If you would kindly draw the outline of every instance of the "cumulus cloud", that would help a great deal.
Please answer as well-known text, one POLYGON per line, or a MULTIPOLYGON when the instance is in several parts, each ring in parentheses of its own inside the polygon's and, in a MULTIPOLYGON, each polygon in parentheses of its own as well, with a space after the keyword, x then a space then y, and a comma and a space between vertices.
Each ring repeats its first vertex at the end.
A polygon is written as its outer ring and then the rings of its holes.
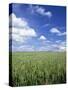
POLYGON ((66 42, 64 41, 60 41, 62 42, 58 41, 58 43, 53 44, 50 46, 54 49, 56 50, 54 51, 65 51, 66 49, 66 42))
POLYGON ((59 43, 61 42, 61 40, 57 40, 54 42, 59 43))
POLYGON ((58 29, 56 28, 52 28, 51 27, 50 32, 53 33, 57 34, 57 36, 62 36, 66 35, 66 32, 62 32, 58 29))
POLYGON ((43 8, 39 6, 36 6, 35 9, 38 14, 45 16, 51 17, 52 16, 52 12, 48 11, 47 11, 43 8))
POLYGON ((32 37, 36 37, 37 35, 34 29, 29 27, 30 28, 25 27, 23 28, 19 28, 13 27, 11 28, 10 29, 10 33, 15 34, 19 34, 21 36, 32 37))
POLYGON ((64 41, 60 43, 59 48, 61 51, 65 51, 66 49, 66 42, 64 41))
POLYGON ((45 15, 49 17, 52 17, 52 13, 50 11, 46 11, 48 12, 45 12, 45 15))
POLYGON ((52 33, 60 33, 60 31, 56 28, 51 28, 50 31, 52 33))
POLYGON ((60 46, 59 49, 59 51, 65 51, 66 49, 66 47, 62 46, 60 46))
POLYGON ((36 37, 37 35, 34 29, 33 29, 29 27, 30 28, 25 29, 27 28, 21 29, 20 29, 19 33, 21 36, 32 37, 36 37))
MULTIPOLYGON (((66 45, 65 41, 63 42, 60 40, 55 41, 55 43, 50 41, 51 40, 49 40, 43 35, 40 36, 39 39, 35 38, 38 40, 35 40, 38 45, 38 47, 34 45, 33 47, 33 44, 28 43, 29 40, 34 40, 32 39, 38 36, 35 29, 29 26, 28 22, 23 18, 21 18, 17 17, 13 12, 10 16, 10 21, 9 19, 10 27, 9 31, 10 35, 10 40, 11 38, 13 43, 14 40, 16 44, 14 44, 12 43, 12 50, 19 51, 36 51, 34 50, 41 51, 65 51, 66 47, 65 45, 66 45), (23 44, 18 44, 18 43, 22 43, 23 44)), ((55 34, 59 36, 62 36, 66 34, 66 32, 64 32, 62 33, 59 29, 55 28, 51 28, 50 31, 50 32, 55 34)), ((42 15, 44 15, 42 14, 46 11, 42 8, 38 7, 39 9, 37 12, 42 15), (41 13, 38 12, 42 11, 41 12, 41 13)), ((49 24, 46 24, 47 27, 49 24)))
POLYGON ((36 31, 34 30, 36 29, 31 28, 28 24, 28 22, 24 19, 23 19, 16 17, 16 16, 13 12, 10 16, 9 23, 10 21, 10 27, 9 31, 10 35, 10 40, 11 38, 16 41, 23 42, 29 38, 30 37, 36 37, 37 35, 36 31))
POLYGON ((13 12, 9 17, 9 25, 13 27, 19 27, 20 28, 28 26, 28 24, 24 18, 21 18, 17 17, 13 12))
POLYGON ((62 36, 66 35, 66 32, 60 33, 62 32, 58 33, 58 36, 62 36))
POLYGON ((42 7, 37 5, 38 6, 33 6, 35 7, 31 6, 32 13, 38 13, 40 15, 50 17, 48 18, 52 17, 52 12, 50 11, 46 11, 46 9, 42 7))
POLYGON ((45 11, 45 9, 41 7, 37 6, 35 6, 35 8, 36 12, 42 15, 44 15, 45 11))
POLYGON ((52 41, 48 42, 43 43, 45 44, 41 43, 43 44, 39 47, 38 48, 39 51, 51 51, 58 52, 62 52, 66 51, 66 42, 64 41, 57 40, 57 44, 56 42, 50 42, 52 41))
POLYGON ((46 40, 46 37, 42 35, 41 35, 39 39, 40 40, 46 40))

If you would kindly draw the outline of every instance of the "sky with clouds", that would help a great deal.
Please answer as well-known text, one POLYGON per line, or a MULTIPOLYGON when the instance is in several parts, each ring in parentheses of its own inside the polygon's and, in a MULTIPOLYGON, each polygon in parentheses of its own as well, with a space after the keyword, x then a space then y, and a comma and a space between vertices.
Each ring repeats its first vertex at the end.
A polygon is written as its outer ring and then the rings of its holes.
POLYGON ((53 6, 43 5, 27 4, 10 4, 9 7, 9 41, 10 51, 12 48, 12 51, 65 51, 66 47, 66 8, 62 6, 53 6))

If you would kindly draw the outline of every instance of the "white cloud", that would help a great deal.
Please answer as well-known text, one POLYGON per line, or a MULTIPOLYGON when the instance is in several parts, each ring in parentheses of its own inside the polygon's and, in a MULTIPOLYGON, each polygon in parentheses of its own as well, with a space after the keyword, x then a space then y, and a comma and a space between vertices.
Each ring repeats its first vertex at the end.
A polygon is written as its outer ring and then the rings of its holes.
POLYGON ((60 46, 62 46, 66 47, 66 42, 64 41, 63 40, 60 44, 60 46))
POLYGON ((36 30, 32 28, 28 25, 27 21, 24 20, 26 19, 22 19, 17 17, 16 16, 13 12, 10 16, 10 27, 11 25, 11 17, 12 19, 12 28, 11 26, 9 30, 10 36, 10 40, 11 38, 16 41, 23 42, 29 38, 30 37, 36 37, 37 35, 36 31, 34 31, 36 30), (11 36, 11 34, 12 34, 12 35, 11 36))
POLYGON ((50 11, 46 11, 43 7, 39 6, 34 6, 35 10, 34 8, 34 12, 35 12, 43 16, 53 17, 52 16, 52 12, 50 11))
POLYGON ((43 25, 43 27, 46 27, 50 25, 48 22, 47 24, 43 25))
POLYGON ((54 33, 60 33, 60 32, 57 28, 53 28, 49 30, 51 31, 49 32, 54 33))
POLYGON ((27 38, 23 36, 23 37, 18 34, 12 34, 12 38, 11 36, 12 40, 16 40, 15 41, 24 43, 30 38, 27 38))
POLYGON ((58 36, 62 36, 66 35, 66 32, 60 33, 62 32, 58 33, 58 36))
POLYGON ((53 16, 51 15, 53 14, 49 11, 45 12, 45 15, 49 17, 53 16))
POLYGON ((38 48, 38 51, 48 51, 48 48, 44 46, 42 46, 38 48))
POLYGON ((66 42, 65 41, 61 41, 61 43, 59 40, 57 44, 52 44, 51 47, 56 50, 53 51, 65 51, 66 49, 66 42))
POLYGON ((24 46, 19 46, 17 50, 20 51, 34 51, 34 46, 26 45, 22 45, 24 46))
POLYGON ((24 29, 20 29, 19 33, 21 36, 32 37, 36 37, 37 35, 34 29, 30 28, 26 28, 28 29, 25 28, 24 29))
POLYGON ((61 51, 65 51, 66 49, 66 47, 64 46, 60 46, 59 49, 61 51))
POLYGON ((51 27, 50 32, 53 33, 57 34, 57 36, 62 36, 66 35, 66 32, 60 32, 60 30, 56 28, 52 28, 51 27))
POLYGON ((22 45, 17 47, 17 46, 12 45, 12 51, 34 51, 34 47, 29 45, 22 45))
POLYGON ((56 43, 60 43, 61 41, 62 40, 57 40, 56 43))
POLYGON ((39 39, 40 40, 46 40, 46 37, 42 35, 41 35, 39 39))
POLYGON ((22 28, 19 28, 14 27, 10 28, 10 33, 15 34, 19 34, 20 36, 31 37, 36 37, 37 35, 34 29, 30 28, 31 27, 27 28, 26 27, 22 28))
MULTIPOLYGON (((29 26, 27 21, 23 18, 24 19, 18 18, 15 14, 11 14, 10 17, 10 27, 11 25, 11 16, 12 18, 12 28, 11 26, 9 31, 10 35, 10 40, 11 38, 13 42, 13 40, 19 43, 19 42, 23 42, 22 43, 18 48, 18 46, 14 46, 12 42, 12 50, 16 49, 14 50, 19 51, 36 51, 34 50, 41 51, 50 51, 48 50, 55 51, 53 50, 58 51, 65 51, 66 47, 65 44, 66 43, 59 40, 55 42, 57 43, 55 45, 54 41, 52 44, 51 41, 47 40, 47 38, 43 35, 40 36, 38 40, 39 40, 38 43, 42 45, 38 48, 31 45, 27 43, 26 45, 26 42, 30 39, 32 39, 32 37, 36 37, 37 35, 37 34, 34 28, 32 28, 29 26), (42 43, 39 42, 43 41, 42 42, 42 43)), ((58 35, 59 36, 65 35, 67 33, 65 32, 61 33, 60 30, 57 29, 57 28, 53 28, 49 31, 52 33, 54 33, 58 35)), ((42 10, 41 12, 43 12, 42 10)), ((48 26, 47 24, 46 26, 48 26)))
POLYGON ((37 6, 35 6, 35 8, 36 12, 42 15, 46 15, 43 13, 45 13, 45 9, 41 7, 37 6))
POLYGON ((21 41, 22 38, 17 34, 12 34, 12 38, 11 36, 12 40, 18 41, 21 41))
POLYGON ((14 13, 12 13, 9 18, 9 22, 10 26, 15 27, 21 27, 19 28, 24 27, 28 26, 28 24, 24 18, 22 18, 22 19, 17 17, 14 13))
POLYGON ((40 47, 39 46, 38 51, 56 51, 54 52, 58 51, 56 52, 62 52, 66 51, 66 43, 67 42, 63 41, 58 40, 58 43, 52 42, 50 40, 49 44, 48 42, 43 43, 45 44, 42 43, 40 47))

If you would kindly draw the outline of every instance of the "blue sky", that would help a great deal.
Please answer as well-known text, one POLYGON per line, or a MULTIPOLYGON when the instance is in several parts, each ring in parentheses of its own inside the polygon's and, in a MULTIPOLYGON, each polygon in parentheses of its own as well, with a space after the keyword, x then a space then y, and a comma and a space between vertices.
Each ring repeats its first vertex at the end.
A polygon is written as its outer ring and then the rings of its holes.
POLYGON ((37 5, 33 4, 35 5, 27 4, 10 4, 9 9, 9 25, 10 41, 10 49, 12 46, 12 51, 65 51, 66 47, 66 8, 62 6, 55 6, 41 5, 37 5), (12 39, 12 43, 11 41, 12 39))

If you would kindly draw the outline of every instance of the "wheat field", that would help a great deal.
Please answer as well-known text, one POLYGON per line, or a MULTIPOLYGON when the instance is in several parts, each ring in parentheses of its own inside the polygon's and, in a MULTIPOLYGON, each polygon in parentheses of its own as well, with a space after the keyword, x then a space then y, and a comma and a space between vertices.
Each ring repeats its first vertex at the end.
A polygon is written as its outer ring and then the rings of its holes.
POLYGON ((12 65, 12 69, 11 73, 12 72, 11 74, 12 78, 11 82, 12 86, 22 86, 37 85, 43 85, 52 84, 56 84, 65 83, 66 81, 66 53, 64 52, 13 52, 12 55, 12 63, 11 67, 12 65))

